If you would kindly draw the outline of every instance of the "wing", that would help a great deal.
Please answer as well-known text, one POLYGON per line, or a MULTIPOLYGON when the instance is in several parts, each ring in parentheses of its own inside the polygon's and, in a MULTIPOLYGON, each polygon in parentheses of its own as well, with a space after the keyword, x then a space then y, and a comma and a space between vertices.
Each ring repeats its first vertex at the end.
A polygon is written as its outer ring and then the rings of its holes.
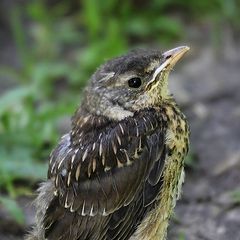
MULTIPOLYGON (((72 142, 70 134, 65 136, 53 153, 50 161, 49 172, 49 177, 54 179, 56 189, 55 205, 57 200, 63 208, 82 216, 109 216, 108 219, 112 218, 110 226, 111 230, 111 240, 118 236, 120 231, 124 225, 130 226, 134 219, 126 219, 128 215, 134 217, 134 210, 132 214, 126 213, 124 209, 128 209, 131 204, 136 203, 136 198, 141 194, 142 201, 135 208, 141 205, 145 208, 154 201, 160 188, 159 184, 164 161, 161 157, 164 151, 165 125, 166 125, 158 115, 155 110, 140 111, 132 117, 125 119, 120 122, 113 122, 102 128, 94 129, 94 134, 89 134, 88 140, 83 142, 78 141, 77 145, 72 142)), ((47 209, 45 220, 45 227, 51 226, 55 220, 51 218, 51 204, 48 211, 47 209)))
POLYGON ((148 176, 143 184, 143 188, 135 199, 127 206, 121 208, 112 214, 109 224, 108 228, 107 237, 108 240, 125 240, 130 238, 137 228, 142 221, 146 214, 154 208, 154 204, 155 200, 159 197, 159 194, 161 190, 162 182, 162 175, 161 175, 166 156, 166 148, 165 144, 163 150, 159 159, 155 161, 154 165, 148 176))

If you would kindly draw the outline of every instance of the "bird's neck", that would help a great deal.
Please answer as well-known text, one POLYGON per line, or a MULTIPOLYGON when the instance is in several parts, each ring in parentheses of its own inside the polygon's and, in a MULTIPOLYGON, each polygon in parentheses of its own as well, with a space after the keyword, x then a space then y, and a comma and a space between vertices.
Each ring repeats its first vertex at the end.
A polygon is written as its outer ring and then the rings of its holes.
POLYGON ((111 99, 104 95, 102 91, 97 91, 93 92, 91 88, 87 88, 84 94, 84 98, 82 103, 81 108, 83 108, 90 114, 97 116, 104 116, 109 119, 115 121, 120 121, 127 117, 133 116, 134 112, 124 108, 125 107, 115 102, 111 99))

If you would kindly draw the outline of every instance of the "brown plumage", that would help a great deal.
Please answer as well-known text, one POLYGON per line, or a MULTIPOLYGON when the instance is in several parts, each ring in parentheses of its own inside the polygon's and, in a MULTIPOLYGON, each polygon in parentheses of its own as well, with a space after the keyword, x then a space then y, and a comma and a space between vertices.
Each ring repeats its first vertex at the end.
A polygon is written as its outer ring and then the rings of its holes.
POLYGON ((112 60, 101 67, 93 76, 85 92, 83 103, 76 112, 72 120, 72 130, 67 134, 63 136, 58 145, 50 155, 48 179, 39 189, 39 195, 36 201, 37 211, 37 223, 27 240, 61 240, 126 240, 165 239, 169 218, 179 193, 183 177, 183 159, 188 150, 188 127, 185 118, 166 89, 167 77, 170 70, 175 63, 188 49, 187 47, 180 47, 164 53, 149 51, 132 52, 128 55, 112 60))

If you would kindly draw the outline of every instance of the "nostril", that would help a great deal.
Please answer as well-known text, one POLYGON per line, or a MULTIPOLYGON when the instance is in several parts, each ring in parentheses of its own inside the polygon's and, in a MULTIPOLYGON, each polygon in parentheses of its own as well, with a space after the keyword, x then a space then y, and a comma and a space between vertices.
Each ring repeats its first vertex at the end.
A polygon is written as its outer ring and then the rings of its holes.
POLYGON ((166 60, 170 58, 171 56, 172 55, 168 55, 164 58, 166 58, 166 60))

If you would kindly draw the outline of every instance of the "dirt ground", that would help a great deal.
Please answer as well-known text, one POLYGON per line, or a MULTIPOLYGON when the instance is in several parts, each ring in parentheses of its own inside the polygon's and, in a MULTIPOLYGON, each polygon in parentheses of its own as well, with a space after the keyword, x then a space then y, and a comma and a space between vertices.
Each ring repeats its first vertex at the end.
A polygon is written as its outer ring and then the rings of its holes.
MULTIPOLYGON (((240 43, 234 40, 232 33, 227 29, 223 29, 226 33, 221 39, 220 45, 217 49, 212 42, 204 37, 204 32, 200 32, 189 45, 191 46, 191 51, 182 63, 172 74, 170 80, 170 87, 188 118, 191 128, 191 150, 195 159, 192 167, 187 167, 185 182, 181 199, 177 204, 175 215, 170 223, 168 240, 240 240, 240 205, 235 202, 232 196, 233 191, 240 190, 240 124, 240 43)), ((5 210, 0 207, 0 240, 14 240, 21 239, 24 233, 34 221, 34 210, 31 204, 32 198, 21 197, 19 201, 26 215, 26 226, 19 226, 10 218, 5 210)), ((0 57, 9 56, 6 51, 13 51, 5 47, 5 53, 0 57)), ((4 85, 3 78, 0 85, 4 85)))

